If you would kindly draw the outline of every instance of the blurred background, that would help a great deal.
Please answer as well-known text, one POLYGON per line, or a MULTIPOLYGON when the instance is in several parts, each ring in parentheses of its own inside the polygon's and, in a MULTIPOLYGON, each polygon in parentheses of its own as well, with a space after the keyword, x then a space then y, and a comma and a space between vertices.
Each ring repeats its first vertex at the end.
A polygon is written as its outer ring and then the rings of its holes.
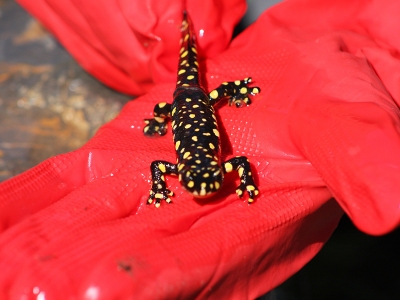
MULTIPOLYGON (((50 156, 71 151, 83 145, 96 131, 103 124, 115 117, 123 106, 131 97, 114 92, 103 85, 82 70, 72 58, 40 24, 32 18, 13 0, 0 0, 0 181, 3 181, 36 165, 50 156)), ((275 290, 273 295, 278 300, 314 299, 400 299, 400 242, 400 230, 381 237, 368 236, 356 230, 347 217, 344 217, 329 241, 315 258, 299 272, 275 290)), ((272 0, 248 0, 249 12, 236 29, 236 34, 254 21, 263 10, 280 1, 272 0)))

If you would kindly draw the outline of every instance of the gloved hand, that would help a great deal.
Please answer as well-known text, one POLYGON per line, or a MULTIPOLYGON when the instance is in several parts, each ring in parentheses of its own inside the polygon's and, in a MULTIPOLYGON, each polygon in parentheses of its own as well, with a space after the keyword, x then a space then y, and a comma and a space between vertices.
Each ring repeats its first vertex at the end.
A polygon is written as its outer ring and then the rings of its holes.
POLYGON ((115 120, 102 127, 94 138, 77 151, 49 159, 38 166, 0 185, 0 218, 3 229, 0 239, 0 299, 20 299, 21 295, 51 299, 75 298, 93 299, 163 298, 167 299, 200 297, 254 298, 275 287, 304 265, 317 252, 333 231, 344 209, 360 229, 370 234, 384 234, 399 224, 399 196, 398 177, 400 141, 399 136, 399 57, 400 43, 396 37, 400 26, 397 16, 400 9, 398 1, 303 1, 285 2, 268 11, 250 28, 237 38, 224 53, 204 62, 206 85, 208 90, 225 81, 251 76, 262 91, 254 100, 252 105, 244 108, 222 107, 218 109, 224 156, 247 155, 252 163, 261 194, 252 205, 238 199, 234 192, 239 180, 234 176, 227 176, 222 190, 216 197, 205 201, 194 200, 181 188, 174 177, 167 177, 168 186, 175 192, 172 204, 163 203, 159 209, 145 204, 150 186, 150 162, 156 159, 175 160, 171 133, 155 138, 143 137, 143 118, 150 118, 154 103, 170 101, 175 83, 158 84, 147 94, 129 103, 115 120))

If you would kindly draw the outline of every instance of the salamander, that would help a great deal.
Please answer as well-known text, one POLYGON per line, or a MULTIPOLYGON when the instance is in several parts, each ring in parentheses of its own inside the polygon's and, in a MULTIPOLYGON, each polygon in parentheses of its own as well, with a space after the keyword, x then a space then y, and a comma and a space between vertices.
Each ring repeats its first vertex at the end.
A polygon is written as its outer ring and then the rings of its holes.
POLYGON ((176 88, 173 94, 173 103, 162 102, 155 105, 152 119, 145 119, 144 134, 150 136, 157 135, 165 135, 167 131, 167 122, 171 119, 173 138, 177 159, 176 163, 160 160, 153 161, 150 168, 152 180, 148 204, 155 202, 155 206, 159 207, 162 200, 170 204, 173 193, 166 187, 165 174, 178 176, 180 182, 184 188, 196 198, 207 197, 220 190, 225 174, 234 171, 238 172, 240 179, 240 184, 235 193, 241 198, 246 190, 249 196, 248 203, 252 203, 259 191, 254 182, 249 161, 245 156, 238 156, 221 163, 220 152, 220 134, 214 108, 215 103, 227 97, 230 105, 235 104, 236 108, 252 104, 249 95, 255 95, 260 92, 260 88, 247 86, 251 81, 251 77, 231 82, 225 82, 207 94, 200 84, 196 45, 196 37, 193 33, 191 22, 187 12, 183 14, 181 45, 176 88))

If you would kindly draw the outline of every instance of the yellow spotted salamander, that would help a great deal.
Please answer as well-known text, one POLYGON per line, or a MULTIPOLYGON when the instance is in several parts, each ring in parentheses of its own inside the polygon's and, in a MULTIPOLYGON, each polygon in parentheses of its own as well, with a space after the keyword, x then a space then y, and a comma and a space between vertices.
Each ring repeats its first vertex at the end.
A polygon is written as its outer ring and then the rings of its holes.
POLYGON ((169 174, 178 176, 183 187, 195 197, 204 197, 209 196, 219 190, 223 181, 224 174, 234 171, 238 172, 241 182, 236 192, 240 198, 246 190, 249 195, 248 203, 252 202, 259 192, 254 182, 248 158, 241 156, 237 156, 221 164, 220 157, 220 135, 213 105, 222 99, 228 98, 229 104, 233 103, 238 107, 250 104, 249 94, 254 95, 260 93, 260 88, 246 86, 251 82, 251 78, 229 82, 225 82, 208 94, 200 85, 199 81, 196 42, 195 36, 192 32, 190 19, 185 12, 182 24, 182 33, 177 85, 173 95, 173 104, 162 102, 154 107, 153 118, 145 120, 144 134, 151 136, 157 134, 162 135, 166 134, 168 120, 172 119, 173 137, 177 158, 176 164, 161 160, 153 161, 151 165, 152 182, 148 204, 151 204, 155 199, 155 206, 159 208, 162 198, 170 204, 173 192, 167 189, 164 175, 169 174))

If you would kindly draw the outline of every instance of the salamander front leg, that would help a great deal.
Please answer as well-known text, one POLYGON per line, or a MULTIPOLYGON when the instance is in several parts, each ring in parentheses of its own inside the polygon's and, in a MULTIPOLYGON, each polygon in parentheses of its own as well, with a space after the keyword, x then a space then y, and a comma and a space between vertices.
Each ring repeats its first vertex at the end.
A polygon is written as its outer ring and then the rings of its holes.
POLYGON ((172 201, 169 197, 173 195, 173 192, 166 188, 166 184, 164 175, 167 174, 177 175, 177 166, 166 161, 153 161, 151 165, 152 182, 152 186, 150 191, 150 195, 147 201, 148 204, 151 204, 155 199, 155 205, 157 208, 161 206, 160 205, 161 200, 165 200, 168 204, 172 201))
POLYGON ((249 161, 246 157, 242 156, 238 156, 231 159, 222 164, 225 173, 229 173, 235 170, 238 172, 240 179, 240 184, 236 191, 237 195, 241 198, 246 190, 249 195, 248 203, 253 203, 254 199, 259 193, 259 191, 254 182, 251 170, 249 161))
POLYGON ((248 84, 252 82, 251 76, 242 80, 238 80, 231 82, 226 82, 222 83, 219 87, 210 92, 209 95, 210 103, 213 105, 223 98, 228 98, 229 105, 235 104, 236 107, 242 107, 243 103, 247 105, 251 105, 251 101, 248 95, 255 95, 261 92, 259 87, 249 87, 248 84))
POLYGON ((154 108, 153 113, 153 119, 146 119, 144 120, 147 125, 145 126, 143 130, 145 134, 151 136, 157 133, 162 136, 166 134, 167 130, 167 120, 170 116, 171 112, 171 104, 164 102, 162 102, 157 104, 154 108))

